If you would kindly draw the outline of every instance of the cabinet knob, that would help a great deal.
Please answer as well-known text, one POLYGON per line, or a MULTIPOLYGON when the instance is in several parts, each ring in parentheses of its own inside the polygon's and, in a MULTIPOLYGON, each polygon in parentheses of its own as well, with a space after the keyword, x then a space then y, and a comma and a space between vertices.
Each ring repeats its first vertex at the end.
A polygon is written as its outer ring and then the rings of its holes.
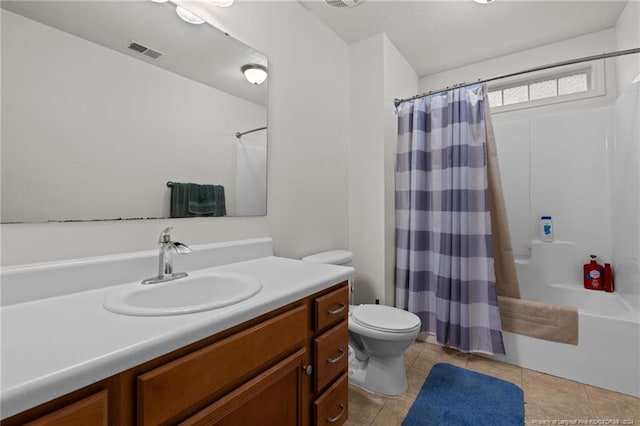
POLYGON ((311 375, 313 371, 313 369, 312 365, 305 365, 307 366, 302 366, 302 368, 306 375, 311 375))

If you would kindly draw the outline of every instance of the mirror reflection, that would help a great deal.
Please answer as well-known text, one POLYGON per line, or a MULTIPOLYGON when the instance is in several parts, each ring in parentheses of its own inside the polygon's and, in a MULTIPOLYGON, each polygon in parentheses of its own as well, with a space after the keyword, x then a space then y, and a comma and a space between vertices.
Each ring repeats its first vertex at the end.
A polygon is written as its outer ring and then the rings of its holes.
POLYGON ((267 101, 267 81, 250 83, 242 71, 248 65, 268 72, 267 57, 206 23, 196 26, 180 20, 172 3, 69 1, 3 1, 1 13, 2 49, 2 223, 210 216, 249 216, 266 215, 267 101))

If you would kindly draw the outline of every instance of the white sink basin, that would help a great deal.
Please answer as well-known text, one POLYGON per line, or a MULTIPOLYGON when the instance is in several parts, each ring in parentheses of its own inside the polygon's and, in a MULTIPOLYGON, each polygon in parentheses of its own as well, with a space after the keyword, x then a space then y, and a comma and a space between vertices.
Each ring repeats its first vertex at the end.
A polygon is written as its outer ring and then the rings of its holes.
POLYGON ((260 281, 253 277, 237 273, 221 271, 186 277, 162 283, 144 285, 139 283, 122 287, 107 294, 103 306, 109 311, 120 314, 138 316, 156 316, 177 315, 198 312, 215 309, 238 303, 251 297, 258 293, 262 287, 260 281))

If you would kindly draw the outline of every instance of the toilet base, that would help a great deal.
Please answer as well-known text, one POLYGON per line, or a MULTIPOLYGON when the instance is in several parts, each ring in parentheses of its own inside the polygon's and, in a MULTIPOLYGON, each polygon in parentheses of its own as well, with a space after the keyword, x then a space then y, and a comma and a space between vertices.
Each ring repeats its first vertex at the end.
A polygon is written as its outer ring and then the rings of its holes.
POLYGON ((349 383, 362 388, 367 391, 379 394, 391 396, 399 395, 405 392, 407 388, 406 372, 404 364, 404 360, 402 354, 398 356, 385 358, 369 358, 364 361, 360 361, 354 356, 350 356, 349 363, 349 383))

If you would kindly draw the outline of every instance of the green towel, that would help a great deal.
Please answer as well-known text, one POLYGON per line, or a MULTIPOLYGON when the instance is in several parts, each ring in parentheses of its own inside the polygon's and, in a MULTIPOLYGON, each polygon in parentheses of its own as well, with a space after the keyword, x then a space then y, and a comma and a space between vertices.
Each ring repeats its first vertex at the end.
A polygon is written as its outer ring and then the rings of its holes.
POLYGON ((202 185, 191 183, 174 183, 171 188, 171 217, 191 217, 214 216, 225 216, 226 212, 224 188, 222 185, 202 185))

